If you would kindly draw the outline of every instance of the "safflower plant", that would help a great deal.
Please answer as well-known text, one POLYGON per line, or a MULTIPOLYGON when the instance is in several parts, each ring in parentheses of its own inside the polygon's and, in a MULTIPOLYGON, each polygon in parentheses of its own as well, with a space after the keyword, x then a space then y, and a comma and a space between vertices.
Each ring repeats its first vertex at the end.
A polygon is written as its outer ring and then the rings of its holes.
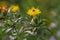
POLYGON ((1 20, 2 25, 1 26, 2 26, 2 31, 3 31, 3 33, 5 33, 6 34, 7 33, 10 36, 10 35, 13 35, 14 36, 14 40, 20 40, 20 39, 23 40, 23 39, 27 39, 27 40, 30 39, 29 37, 32 37, 33 40, 44 40, 45 38, 41 37, 41 36, 45 36, 44 34, 48 34, 45 32, 47 30, 49 32, 49 29, 45 26, 46 19, 42 19, 40 17, 41 14, 42 14, 42 11, 37 8, 34 7, 32 7, 30 9, 26 10, 26 16, 25 17, 23 17, 20 14, 18 10, 19 10, 19 6, 18 5, 13 5, 7 8, 7 12, 5 8, 3 10, 1 9, 1 11, 3 11, 4 10, 4 12, 2 12, 4 15, 2 15, 1 19, 3 19, 3 20, 1 20), (19 39, 18 37, 21 37, 21 35, 23 35, 22 38, 19 39), (35 37, 38 37, 38 38, 35 38, 35 37), (7 13, 5 14, 5 12, 7 13), (40 34, 38 35, 38 34, 40 34), (5 15, 5 16, 4 16, 5 15), (3 16, 4 16, 4 17, 3 16), (2 18, 3 17, 3 18, 2 18), (14 34, 15 34, 15 35, 14 34), (40 35, 40 36, 39 36, 40 35))
POLYGON ((48 39, 50 35, 51 35, 55 34, 47 27, 49 25, 45 25, 51 22, 46 21, 49 19, 46 19, 41 16, 43 11, 39 8, 34 6, 31 7, 24 11, 26 12, 22 14, 25 14, 25 16, 20 15, 23 13, 21 13, 21 9, 19 5, 15 4, 12 5, 11 3, 9 6, 4 4, 5 5, 1 5, 0 8, 0 28, 1 26, 0 35, 3 37, 0 37, 1 40, 48 40, 48 39), (47 36, 48 34, 49 36, 47 36), (3 34, 4 34, 4 35, 3 36, 3 34), (11 37, 12 37, 12 38, 11 39, 11 37))

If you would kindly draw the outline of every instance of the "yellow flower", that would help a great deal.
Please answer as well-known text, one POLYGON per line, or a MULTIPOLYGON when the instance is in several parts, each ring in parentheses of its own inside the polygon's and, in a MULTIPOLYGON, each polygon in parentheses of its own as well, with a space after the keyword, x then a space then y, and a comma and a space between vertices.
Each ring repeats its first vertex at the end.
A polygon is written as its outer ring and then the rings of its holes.
POLYGON ((12 12, 17 12, 19 10, 19 6, 17 5, 13 5, 10 7, 12 12))
POLYGON ((42 13, 41 12, 40 10, 33 7, 32 8, 28 10, 27 14, 31 16, 35 16, 42 13))

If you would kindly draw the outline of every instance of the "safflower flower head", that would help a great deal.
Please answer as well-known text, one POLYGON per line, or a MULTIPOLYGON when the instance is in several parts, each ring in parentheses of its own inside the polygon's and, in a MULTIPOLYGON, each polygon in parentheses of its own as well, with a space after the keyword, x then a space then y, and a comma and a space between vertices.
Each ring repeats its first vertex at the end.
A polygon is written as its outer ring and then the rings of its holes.
POLYGON ((15 12, 14 13, 18 11, 19 10, 19 6, 17 5, 12 5, 10 6, 11 12, 15 12))
POLYGON ((8 8, 5 6, 0 6, 0 11, 5 11, 3 12, 7 11, 8 8))
POLYGON ((31 16, 37 16, 35 15, 41 14, 41 11, 38 9, 34 7, 33 7, 27 11, 27 14, 31 16))
POLYGON ((5 1, 1 1, 0 4, 0 10, 3 11, 7 11, 7 9, 8 3, 5 1))
POLYGON ((6 6, 2 6, 1 9, 3 11, 7 11, 7 7, 6 6))

